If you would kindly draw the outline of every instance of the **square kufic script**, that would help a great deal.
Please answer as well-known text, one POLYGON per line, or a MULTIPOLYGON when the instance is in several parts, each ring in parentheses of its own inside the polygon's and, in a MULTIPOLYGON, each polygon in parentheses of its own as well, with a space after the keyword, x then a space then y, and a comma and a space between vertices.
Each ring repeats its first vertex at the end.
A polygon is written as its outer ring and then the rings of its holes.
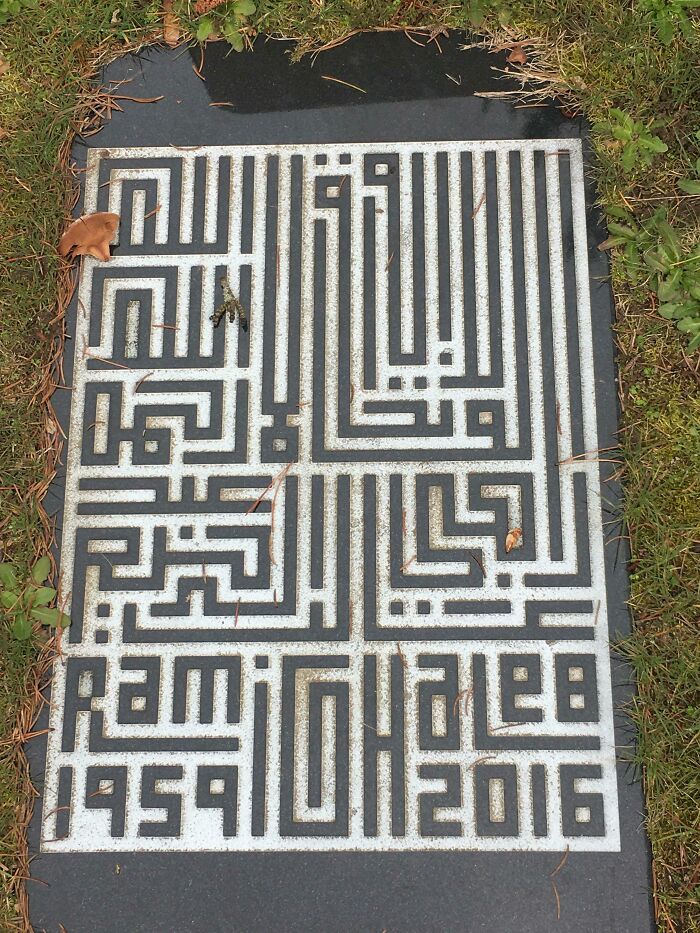
POLYGON ((121 216, 113 260, 85 259, 79 284, 61 563, 71 616, 53 686, 42 839, 43 851, 246 850, 619 850, 619 840, 599 467, 582 160, 579 140, 307 145, 91 150, 86 177, 85 211, 110 210, 121 216), (246 314, 214 326, 212 316, 230 289, 246 314))

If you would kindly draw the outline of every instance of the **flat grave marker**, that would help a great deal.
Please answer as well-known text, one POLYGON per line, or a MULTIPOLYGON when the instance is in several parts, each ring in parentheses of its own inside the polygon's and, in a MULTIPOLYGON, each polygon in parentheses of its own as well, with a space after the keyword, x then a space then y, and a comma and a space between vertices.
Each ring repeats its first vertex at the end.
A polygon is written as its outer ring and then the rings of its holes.
POLYGON ((626 629, 624 557, 604 532, 619 493, 601 456, 616 428, 610 296, 590 203, 585 128, 551 107, 527 112, 467 95, 446 73, 474 66, 478 89, 490 89, 482 53, 414 50, 402 36, 357 39, 322 58, 323 72, 368 85, 362 102, 326 85, 317 69, 287 64, 278 45, 231 59, 213 51, 209 85, 190 72, 189 58, 156 51, 110 66, 109 79, 133 78, 130 95, 166 96, 164 103, 127 107, 76 155, 85 162, 81 212, 117 212, 121 222, 109 263, 85 258, 69 322, 66 470, 60 490, 62 584, 73 616, 54 675, 48 742, 33 747, 34 770, 43 769, 43 800, 33 823, 34 873, 51 885, 31 894, 36 928, 87 930, 551 930, 641 933, 651 930, 641 792, 618 759, 628 736, 618 712, 628 673, 610 658, 610 637, 626 629), (363 70, 374 60, 384 69, 394 56, 407 82, 383 84, 363 70), (263 86, 236 108, 248 68, 258 69, 263 86), (208 107, 205 94, 230 95, 233 108, 208 107))

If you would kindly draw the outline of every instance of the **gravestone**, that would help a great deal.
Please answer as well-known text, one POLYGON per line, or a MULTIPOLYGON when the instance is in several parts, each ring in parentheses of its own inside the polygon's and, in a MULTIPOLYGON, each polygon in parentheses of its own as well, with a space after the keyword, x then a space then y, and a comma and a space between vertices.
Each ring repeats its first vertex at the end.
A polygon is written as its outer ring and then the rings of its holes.
POLYGON ((420 46, 401 35, 361 36, 315 59, 291 65, 286 44, 259 41, 253 54, 227 55, 224 45, 209 46, 199 78, 199 53, 151 51, 116 62, 107 73, 134 100, 74 152, 84 170, 80 213, 107 210, 121 215, 110 262, 84 259, 67 326, 66 390, 55 397, 66 435, 65 473, 51 490, 61 525, 61 574, 72 618, 53 680, 49 733, 31 746, 32 772, 42 796, 31 828, 32 866, 31 911, 36 930, 90 933, 197 931, 450 931, 644 933, 652 928, 642 794, 624 760, 632 736, 619 708, 629 696, 629 672, 610 656, 609 640, 627 631, 625 555, 612 532, 620 498, 604 455, 617 427, 610 292, 590 180, 585 125, 550 106, 521 108, 472 93, 504 89, 492 71, 504 58, 460 49, 458 37, 420 46))

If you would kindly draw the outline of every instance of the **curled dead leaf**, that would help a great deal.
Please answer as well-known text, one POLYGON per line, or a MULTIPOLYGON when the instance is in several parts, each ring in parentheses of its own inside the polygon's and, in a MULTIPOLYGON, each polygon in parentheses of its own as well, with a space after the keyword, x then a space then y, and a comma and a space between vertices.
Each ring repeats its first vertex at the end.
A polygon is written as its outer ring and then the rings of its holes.
POLYGON ((163 38, 166 44, 170 47, 176 47, 180 41, 180 26, 179 21, 172 8, 172 0, 164 0, 163 5, 163 38))
POLYGON ((512 64, 525 64, 527 61, 527 56, 524 50, 522 43, 515 43, 511 48, 507 57, 507 61, 512 64))
POLYGON ((58 247, 59 255, 64 257, 69 256, 90 255, 105 262, 110 259, 110 243, 114 236, 119 222, 119 215, 107 212, 97 212, 80 217, 70 225, 61 238, 58 247))
POLYGON ((508 553, 514 548, 519 546, 522 538, 522 532, 520 528, 514 528, 507 533, 505 544, 506 553, 508 553))
POLYGON ((562 114, 568 119, 573 119, 580 115, 580 110, 576 108, 576 106, 573 105, 569 106, 564 106, 560 107, 562 114))

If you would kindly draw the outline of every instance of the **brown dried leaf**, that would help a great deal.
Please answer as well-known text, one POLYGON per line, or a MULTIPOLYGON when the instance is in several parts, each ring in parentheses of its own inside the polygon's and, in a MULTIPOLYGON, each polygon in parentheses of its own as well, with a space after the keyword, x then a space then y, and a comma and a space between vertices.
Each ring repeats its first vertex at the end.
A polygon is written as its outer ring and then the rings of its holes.
POLYGON ((525 64, 527 61, 527 56, 524 50, 522 43, 516 43, 511 48, 507 57, 507 61, 512 64, 525 64))
POLYGON ((448 29, 444 26, 436 26, 431 29, 428 38, 428 42, 434 41, 438 36, 443 36, 449 39, 449 33, 448 29))
POLYGON ((10 63, 6 60, 0 55, 0 76, 4 75, 8 71, 10 67, 10 63))
POLYGON ((164 0, 163 5, 163 38, 166 44, 172 48, 177 46, 180 41, 180 26, 178 18, 172 9, 172 0, 164 0))
POLYGON ((507 554, 515 547, 519 546, 522 536, 522 532, 520 528, 514 528, 508 532, 505 542, 505 548, 507 554))
POLYGON ((197 0, 194 7, 195 16, 199 16, 208 13, 223 3, 227 0, 197 0))
POLYGON ((90 255, 105 262, 110 259, 110 243, 117 229, 119 221, 119 215, 107 212, 97 212, 79 218, 71 224, 61 238, 58 248, 59 256, 69 256, 90 255))

